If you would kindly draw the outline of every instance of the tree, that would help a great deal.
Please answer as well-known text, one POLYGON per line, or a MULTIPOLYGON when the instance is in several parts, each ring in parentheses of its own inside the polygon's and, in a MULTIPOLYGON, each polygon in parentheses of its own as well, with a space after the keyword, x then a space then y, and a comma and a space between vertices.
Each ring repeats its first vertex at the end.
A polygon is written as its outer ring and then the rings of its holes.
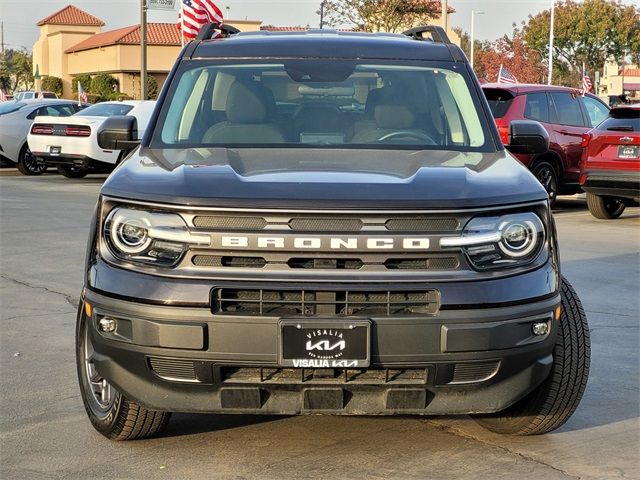
MULTIPOLYGON (((620 60, 628 56, 640 61, 640 8, 624 4, 614 0, 586 0, 579 2, 572 0, 562 0, 557 3, 555 11, 554 46, 554 81, 558 80, 555 74, 568 76, 574 78, 579 77, 583 61, 590 71, 599 70, 608 58, 620 60)), ((534 16, 529 16, 528 22, 522 26, 520 32, 527 45, 537 51, 543 60, 548 60, 548 45, 550 25, 550 11, 546 10, 534 16)))
POLYGON ((77 94, 78 90, 78 83, 79 81, 84 90, 87 91, 91 88, 91 84, 92 78, 90 74, 80 74, 73 76, 72 85, 72 92, 77 94))
POLYGON ((156 100, 159 92, 159 86, 156 77, 150 74, 147 78, 147 97, 152 100, 156 100))
POLYGON ((105 73, 97 73, 91 80, 91 85, 89 91, 91 93, 99 95, 104 98, 111 98, 114 94, 116 92, 118 83, 117 79, 105 73))
POLYGON ((33 74, 32 55, 25 50, 5 49, 5 53, 0 55, 0 87, 6 92, 13 92, 20 87, 28 89, 32 88, 34 83, 33 74))
POLYGON ((54 76, 42 76, 42 90, 54 92, 60 99, 63 94, 63 84, 62 79, 54 76))
POLYGON ((344 27, 362 31, 383 32, 398 32, 422 24, 428 23, 433 19, 441 16, 441 0, 334 0, 325 2, 327 24, 334 27, 344 27))
POLYGON ((491 82, 495 82, 501 65, 508 69, 521 83, 543 83, 547 68, 541 61, 540 54, 527 46, 521 36, 517 35, 512 38, 505 36, 497 40, 492 46, 494 48, 482 48, 475 53, 474 69, 478 78, 484 79, 491 82))

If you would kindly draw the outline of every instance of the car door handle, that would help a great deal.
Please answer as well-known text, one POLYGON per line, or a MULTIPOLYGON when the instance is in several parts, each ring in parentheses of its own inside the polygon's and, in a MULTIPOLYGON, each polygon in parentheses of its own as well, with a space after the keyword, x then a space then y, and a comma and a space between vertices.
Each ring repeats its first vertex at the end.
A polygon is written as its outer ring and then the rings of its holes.
POLYGON ((566 130, 562 129, 563 130, 559 130, 560 133, 565 134, 570 134, 572 133, 566 130))

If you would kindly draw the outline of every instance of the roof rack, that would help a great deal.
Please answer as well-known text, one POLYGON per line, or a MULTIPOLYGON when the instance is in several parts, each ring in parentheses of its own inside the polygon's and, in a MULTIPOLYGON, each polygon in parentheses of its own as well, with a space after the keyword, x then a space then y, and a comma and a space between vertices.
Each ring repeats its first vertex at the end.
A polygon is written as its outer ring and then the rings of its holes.
POLYGON ((208 40, 213 37, 214 33, 219 32, 222 36, 227 37, 235 34, 240 33, 240 30, 230 25, 222 23, 205 23, 201 28, 196 38, 197 41, 208 40))
POLYGON ((403 35, 411 37, 413 39, 422 41, 429 40, 435 42, 435 43, 452 44, 445 31, 442 27, 438 26, 430 25, 422 25, 402 32, 403 35), (431 34, 431 39, 425 38, 424 33, 428 33, 431 34))

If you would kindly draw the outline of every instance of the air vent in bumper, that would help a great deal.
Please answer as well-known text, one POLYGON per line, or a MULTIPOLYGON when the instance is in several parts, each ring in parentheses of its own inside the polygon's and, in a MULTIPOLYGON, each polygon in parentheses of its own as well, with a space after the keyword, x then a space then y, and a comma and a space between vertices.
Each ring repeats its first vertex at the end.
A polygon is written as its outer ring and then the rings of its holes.
POLYGON ((394 291, 330 291, 287 289, 265 289, 215 288, 212 295, 212 309, 214 314, 226 314, 268 316, 315 315, 361 315, 384 316, 435 315, 439 309, 439 294, 436 290, 394 291))

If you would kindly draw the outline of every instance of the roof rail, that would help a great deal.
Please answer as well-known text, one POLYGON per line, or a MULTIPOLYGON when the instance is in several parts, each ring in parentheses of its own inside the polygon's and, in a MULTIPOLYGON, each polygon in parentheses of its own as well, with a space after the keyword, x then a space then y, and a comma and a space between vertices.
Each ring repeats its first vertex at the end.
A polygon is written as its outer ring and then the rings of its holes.
POLYGON ((401 33, 416 40, 427 40, 423 34, 426 33, 431 33, 431 41, 435 42, 435 43, 452 44, 445 31, 442 27, 438 26, 430 25, 424 25, 415 27, 405 31, 401 33))
POLYGON ((201 28, 197 35, 196 40, 202 41, 203 40, 208 40, 212 38, 215 32, 219 32, 225 37, 239 33, 240 33, 240 30, 230 25, 222 23, 205 23, 201 28))

